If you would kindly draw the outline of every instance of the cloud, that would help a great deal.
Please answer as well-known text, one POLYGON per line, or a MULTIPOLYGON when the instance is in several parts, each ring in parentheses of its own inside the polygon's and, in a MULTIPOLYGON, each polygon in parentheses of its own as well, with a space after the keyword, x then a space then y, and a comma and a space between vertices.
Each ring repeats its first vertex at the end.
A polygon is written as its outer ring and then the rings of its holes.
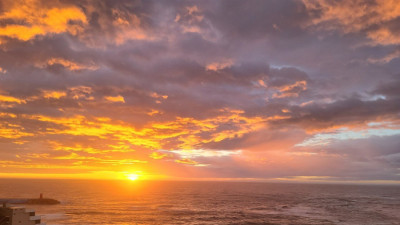
POLYGON ((4 95, 0 95, 0 102, 5 103, 15 103, 19 104, 27 102, 25 100, 21 99, 11 96, 4 95))
POLYGON ((373 92, 372 90, 372 94, 376 94, 386 96, 384 97, 392 99, 396 99, 399 97, 400 93, 399 89, 397 88, 400 83, 400 81, 395 80, 389 83, 379 84, 373 92))
POLYGON ((17 139, 23 137, 29 136, 33 136, 33 134, 28 133, 24 132, 22 127, 14 124, 5 124, 0 126, 0 137, 2 138, 13 139, 17 139))
MULTIPOLYGON (((21 134, 17 138, 28 136, 44 137, 47 136, 49 141, 53 140, 52 136, 59 135, 74 136, 86 139, 96 138, 98 143, 103 143, 108 147, 97 150, 97 147, 89 146, 85 147, 81 144, 74 144, 60 145, 57 141, 51 142, 51 148, 57 150, 80 151, 92 153, 112 151, 123 152, 128 152, 135 148, 143 148, 152 150, 170 148, 176 148, 191 149, 204 143, 213 142, 218 142, 222 140, 237 137, 257 129, 263 126, 261 118, 247 118, 242 116, 241 112, 233 111, 226 111, 224 115, 219 116, 202 120, 196 120, 189 118, 176 118, 172 121, 156 123, 150 123, 142 128, 137 128, 131 124, 105 117, 87 117, 80 115, 76 115, 69 117, 53 117, 42 115, 36 115, 20 114, 17 116, 12 116, 13 120, 4 120, 1 124, 5 125, 13 123, 12 129, 4 129, 4 138, 10 138, 10 133, 20 132, 21 134), (219 133, 214 132, 224 127, 225 121, 230 121, 231 127, 219 133)), ((4 118, 9 118, 9 114, 4 114, 4 118)))
POLYGON ((362 32, 376 44, 387 45, 400 44, 400 39, 398 38, 398 30, 392 28, 391 23, 395 22, 400 16, 400 5, 396 0, 382 1, 368 1, 364 0, 350 1, 337 1, 315 0, 304 0, 303 2, 309 12, 315 16, 311 24, 319 25, 325 29, 338 29, 346 33, 358 32, 362 32))
POLYGON ((197 162, 193 160, 189 159, 178 159, 180 160, 175 160, 175 162, 185 164, 199 166, 197 165, 202 165, 197 162))
POLYGON ((273 98, 277 98, 294 97, 298 97, 300 91, 301 92, 307 90, 307 82, 305 81, 298 81, 295 83, 290 85, 284 86, 278 88, 279 92, 280 93, 275 93, 273 96, 273 98))
POLYGON ((226 157, 239 154, 241 153, 241 150, 230 151, 226 150, 219 150, 217 151, 213 150, 197 149, 194 149, 190 150, 175 150, 167 151, 173 153, 180 156, 180 157, 190 159, 194 158, 209 157, 226 157))
POLYGON ((162 159, 169 156, 167 155, 169 154, 165 154, 157 152, 152 152, 154 153, 151 153, 150 157, 154 159, 162 159))
POLYGON ((302 107, 294 107, 290 110, 294 113, 290 118, 277 121, 273 121, 276 123, 293 123, 301 126, 311 132, 332 128, 345 127, 363 126, 370 122, 381 121, 391 121, 396 120, 397 114, 400 108, 395 102, 397 100, 388 100, 380 99, 369 101, 362 101, 362 100, 353 98, 353 99, 340 100, 326 104, 308 104, 302 107))
POLYGON ((400 50, 398 49, 387 55, 381 58, 368 58, 368 62, 376 64, 383 64, 390 63, 391 61, 400 57, 400 50))
MULTIPOLYGON (((359 179, 377 179, 375 180, 384 179, 396 179, 396 172, 399 163, 398 150, 396 149, 398 135, 378 136, 374 136, 348 140, 344 139, 336 140, 322 148, 318 145, 307 150, 319 154, 330 154, 343 161, 347 161, 344 165, 343 172, 347 172, 349 179, 354 179, 356 176, 359 179)), ((339 176, 342 172, 338 168, 329 175, 335 176, 339 176)))
POLYGON ((97 48, 98 47, 103 47, 108 44, 121 45, 128 41, 136 40, 141 41, 149 41, 157 39, 159 34, 154 32, 146 25, 148 22, 148 17, 138 6, 137 2, 128 2, 124 1, 108 2, 102 1, 94 3, 93 1, 83 1, 81 5, 85 10, 85 14, 88 19, 88 23, 83 32, 79 33, 79 39, 84 42, 89 46, 97 48))
MULTIPOLYGON (((85 69, 92 70, 96 70, 99 68, 93 65, 89 66, 67 60, 60 58, 52 58, 47 61, 47 65, 46 66, 60 65, 72 71, 82 70, 85 69)), ((43 65, 39 65, 39 67, 44 67, 43 65)))
POLYGON ((368 33, 368 37, 376 42, 376 43, 384 45, 396 45, 400 44, 400 38, 398 38, 398 33, 397 31, 393 31, 387 28, 380 28, 382 29, 375 30, 368 33))
POLYGON ((0 36, 19 39, 19 40, 26 41, 41 35, 54 34, 66 32, 70 33, 74 35, 78 33, 81 28, 81 25, 87 23, 86 17, 80 8, 70 5, 63 5, 59 2, 55 1, 50 4, 46 4, 46 2, 39 0, 32 0, 28 1, 22 0, 16 1, 7 1, 3 2, 3 12, 0 18, 3 21, 13 21, 0 28, 0 36))
POLYGON ((233 64, 232 60, 227 60, 224 62, 219 63, 217 62, 211 63, 206 66, 207 71, 208 70, 217 71, 225 68, 228 67, 232 66, 233 64))
POLYGON ((66 96, 67 94, 65 92, 59 91, 53 91, 45 90, 43 91, 42 91, 44 99, 45 98, 52 98, 59 99, 66 96))
POLYGON ((85 86, 79 86, 75 87, 71 87, 69 90, 72 95, 72 98, 75 99, 84 99, 91 100, 92 98, 91 94, 92 94, 93 91, 91 87, 85 86))
POLYGON ((120 102, 125 103, 124 97, 119 95, 117 96, 107 96, 103 97, 108 101, 113 102, 120 102))

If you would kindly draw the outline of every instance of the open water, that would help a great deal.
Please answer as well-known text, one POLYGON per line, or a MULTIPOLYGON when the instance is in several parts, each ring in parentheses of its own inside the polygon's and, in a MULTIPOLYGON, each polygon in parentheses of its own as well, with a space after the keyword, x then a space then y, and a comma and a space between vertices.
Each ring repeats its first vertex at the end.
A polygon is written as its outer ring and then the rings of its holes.
POLYGON ((50 206, 30 205, 24 207, 36 209, 37 214, 43 215, 42 219, 47 225, 86 224, 117 224, 121 225, 134 224, 361 224, 400 224, 400 186, 358 185, 306 184, 268 183, 246 182, 188 182, 166 181, 103 181, 71 180, 32 180, 4 179, 0 182, 0 198, 37 198, 41 192, 47 197, 59 200, 62 204, 50 206))

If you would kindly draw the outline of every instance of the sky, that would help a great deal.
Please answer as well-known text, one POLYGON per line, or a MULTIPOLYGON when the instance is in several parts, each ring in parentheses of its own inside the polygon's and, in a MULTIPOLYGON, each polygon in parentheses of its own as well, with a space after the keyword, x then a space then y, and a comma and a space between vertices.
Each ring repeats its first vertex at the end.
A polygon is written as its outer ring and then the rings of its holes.
POLYGON ((400 3, 396 0, 286 0, 220 0, 186 1, 116 0, 0 0, 0 178, 65 178, 122 179, 134 176, 142 179, 239 180, 400 183, 400 3))

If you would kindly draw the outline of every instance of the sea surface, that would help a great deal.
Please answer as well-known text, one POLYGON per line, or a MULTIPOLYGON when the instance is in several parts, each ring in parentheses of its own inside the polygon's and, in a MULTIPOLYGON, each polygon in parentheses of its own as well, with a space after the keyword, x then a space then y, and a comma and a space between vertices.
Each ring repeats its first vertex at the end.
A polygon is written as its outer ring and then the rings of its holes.
POLYGON ((189 182, 167 181, 98 181, 76 180, 32 180, 4 179, 0 182, 0 198, 36 198, 41 192, 46 197, 59 200, 62 204, 50 206, 30 205, 24 207, 35 209, 37 214, 42 215, 42 221, 48 225, 63 224, 117 224, 121 225, 134 224, 358 224, 362 225, 375 224, 400 224, 400 186, 356 185, 306 184, 241 182, 189 182))

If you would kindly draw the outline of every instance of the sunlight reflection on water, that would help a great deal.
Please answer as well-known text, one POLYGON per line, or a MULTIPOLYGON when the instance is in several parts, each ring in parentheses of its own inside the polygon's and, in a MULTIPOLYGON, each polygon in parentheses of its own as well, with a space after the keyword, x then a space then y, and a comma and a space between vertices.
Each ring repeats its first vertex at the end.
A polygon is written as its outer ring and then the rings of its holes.
POLYGON ((37 214, 44 215, 42 220, 49 225, 62 224, 207 224, 305 224, 396 224, 400 219, 400 188, 396 186, 389 186, 300 184, 227 182, 180 182, 142 181, 138 182, 114 181, 54 180, 0 180, 0 197, 7 198, 30 198, 38 196, 38 193, 43 193, 48 197, 60 200, 62 204, 54 206, 26 206, 36 210, 37 214))

